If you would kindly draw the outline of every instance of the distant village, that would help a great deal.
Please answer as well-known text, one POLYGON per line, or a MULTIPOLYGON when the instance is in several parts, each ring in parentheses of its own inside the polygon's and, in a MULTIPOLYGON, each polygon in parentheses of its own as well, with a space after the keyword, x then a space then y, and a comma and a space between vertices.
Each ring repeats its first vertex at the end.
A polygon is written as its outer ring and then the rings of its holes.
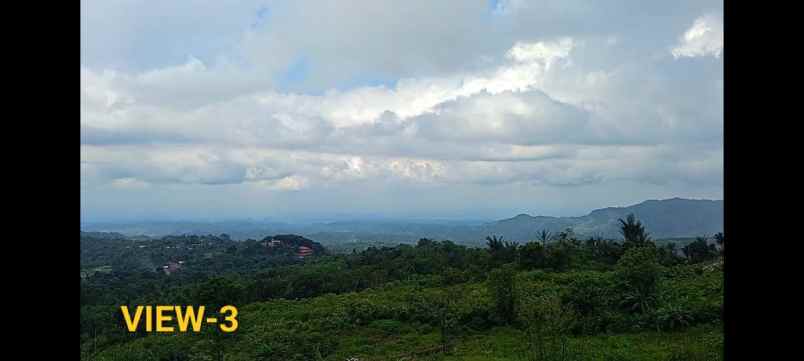
MULTIPOLYGON (((267 238, 261 242, 262 246, 268 249, 274 249, 286 247, 295 247, 294 254, 295 257, 301 260, 314 254, 314 249, 304 245, 295 246, 292 242, 284 243, 282 239, 274 238, 267 238)), ((181 270, 185 263, 184 259, 183 260, 170 261, 164 264, 161 268, 166 275, 171 275, 181 270)), ((141 245, 138 247, 142 248, 146 246, 141 245)), ((168 246, 169 249, 172 246, 168 246)), ((193 249, 190 246, 189 249, 193 249)))

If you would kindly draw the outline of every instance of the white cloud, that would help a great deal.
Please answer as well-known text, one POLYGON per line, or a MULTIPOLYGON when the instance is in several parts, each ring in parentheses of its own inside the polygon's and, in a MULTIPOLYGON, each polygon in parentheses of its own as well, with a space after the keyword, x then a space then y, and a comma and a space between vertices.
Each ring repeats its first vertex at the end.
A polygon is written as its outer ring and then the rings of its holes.
POLYGON ((135 178, 128 177, 124 178, 118 178, 111 181, 111 186, 113 187, 125 189, 134 189, 147 188, 150 186, 149 183, 143 181, 135 178))
MULTIPOLYGON (((622 10, 620 4, 602 5, 573 0, 539 2, 499 1, 495 11, 484 2, 422 2, 414 5, 373 1, 344 4, 294 2, 270 4, 267 17, 252 27, 260 2, 244 3, 231 10, 210 3, 225 25, 220 38, 205 29, 193 34, 191 23, 215 17, 208 8, 178 21, 187 7, 178 3, 145 11, 126 3, 118 9, 108 9, 110 21, 98 16, 106 5, 83 1, 82 11, 81 118, 82 196, 97 200, 104 194, 164 193, 166 201, 182 190, 185 201, 200 192, 225 193, 237 199, 271 199, 285 206, 307 196, 311 201, 357 197, 390 197, 395 192, 421 191, 421 197, 459 206, 461 194, 498 195, 511 205, 526 201, 510 194, 537 194, 559 204, 560 187, 590 187, 601 190, 628 183, 628 195, 666 187, 696 194, 722 192, 722 64, 719 60, 689 64, 665 61, 668 44, 677 42, 679 29, 690 27, 672 50, 673 57, 712 56, 718 60, 722 52, 722 21, 719 15, 706 15, 689 24, 706 6, 717 8, 717 3, 684 2, 674 5, 672 16, 645 16, 653 12, 664 14, 670 5, 655 4, 636 12, 622 10), (279 81, 290 65, 304 58, 307 65, 295 81, 279 81), (162 16, 168 34, 163 38, 134 30, 161 28, 154 19, 162 16), (210 40, 214 48, 176 42, 197 37, 210 40), (100 43, 108 40, 106 33, 120 41, 106 50, 100 43), (160 58, 161 49, 182 49, 160 58)), ((338 209, 334 202, 319 209, 338 209)), ((395 200, 407 204, 413 200, 402 197, 395 200)))
POLYGON ((266 189, 278 191, 298 191, 303 189, 307 187, 308 180, 306 178, 299 176, 288 176, 280 179, 274 180, 260 180, 254 183, 258 186, 266 189))
POLYGON ((554 42, 522 43, 518 42, 510 49, 506 55, 507 57, 519 62, 541 62, 548 71, 550 66, 555 60, 567 57, 574 46, 573 38, 563 38, 554 42))
MULTIPOLYGON (((382 114, 390 112, 402 118, 410 118, 434 111, 440 104, 483 93, 498 94, 505 92, 519 92, 537 88, 542 84, 552 64, 567 57, 572 47, 572 39, 563 39, 557 42, 517 43, 509 53, 514 61, 493 69, 444 77, 401 79, 393 90, 383 87, 364 87, 345 92, 331 91, 321 96, 300 95, 262 91, 251 95, 247 92, 227 98, 213 92, 198 100, 198 106, 188 109, 170 103, 165 104, 166 99, 181 98, 181 104, 199 94, 208 85, 199 82, 198 77, 203 77, 206 67, 196 59, 191 59, 185 65, 133 75, 106 72, 99 74, 88 69, 82 69, 82 124, 86 130, 85 135, 100 136, 96 130, 110 129, 133 134, 145 131, 175 138, 188 137, 226 139, 239 143, 274 141, 284 143, 301 142, 316 136, 318 131, 328 132, 327 127, 341 128, 376 123, 382 114)), ((524 109, 528 105, 520 104, 519 109, 524 109)), ((208 76, 222 78, 223 74, 208 76)))
POLYGON ((723 21, 721 15, 709 14, 697 18, 689 29, 683 35, 679 40, 679 44, 670 51, 675 58, 686 57, 697 57, 710 55, 719 58, 723 48, 723 21))
POLYGON ((560 165, 575 157, 574 149, 585 144, 641 144, 650 141, 650 132, 631 127, 663 123, 664 130, 655 136, 659 140, 673 130, 700 123, 694 119, 679 119, 660 104, 659 95, 644 104, 646 108, 657 108, 656 118, 647 118, 629 93, 617 94, 631 85, 616 71, 580 69, 572 65, 571 53, 577 44, 571 37, 532 43, 518 42, 504 54, 508 61, 494 68, 442 77, 401 79, 395 88, 363 87, 348 91, 330 91, 318 96, 268 91, 240 94, 228 99, 212 97, 191 108, 176 107, 143 94, 157 93, 164 87, 185 88, 196 79, 188 75, 211 71, 195 58, 184 65, 132 75, 82 69, 82 136, 88 163, 105 169, 111 180, 139 177, 141 181, 212 184, 258 182, 273 190, 296 190, 329 181, 349 181, 393 177, 408 181, 435 182, 483 182, 513 181, 535 177, 556 184, 596 181, 596 177, 560 165), (501 161, 542 162, 543 172, 532 173, 524 168, 494 164, 501 161), (102 152, 126 143, 125 152, 142 152, 135 162, 121 161, 119 151, 102 152), (471 166, 455 166, 449 161, 482 162, 471 166), (99 153, 118 159, 113 165, 99 153), (478 167, 484 161, 495 168, 478 167), (479 175, 467 174, 474 169, 479 175))

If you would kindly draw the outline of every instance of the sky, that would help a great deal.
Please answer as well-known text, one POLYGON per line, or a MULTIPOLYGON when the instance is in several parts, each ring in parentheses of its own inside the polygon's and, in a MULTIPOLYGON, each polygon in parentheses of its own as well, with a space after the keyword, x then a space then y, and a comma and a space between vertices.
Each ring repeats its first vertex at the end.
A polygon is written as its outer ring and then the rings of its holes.
POLYGON ((723 4, 719 1, 528 1, 518 0, 394 1, 360 0, 349 1, 81 0, 81 221, 263 219, 286 220, 367 218, 504 218, 519 214, 569 216, 586 214, 592 209, 674 197, 723 199, 723 4))

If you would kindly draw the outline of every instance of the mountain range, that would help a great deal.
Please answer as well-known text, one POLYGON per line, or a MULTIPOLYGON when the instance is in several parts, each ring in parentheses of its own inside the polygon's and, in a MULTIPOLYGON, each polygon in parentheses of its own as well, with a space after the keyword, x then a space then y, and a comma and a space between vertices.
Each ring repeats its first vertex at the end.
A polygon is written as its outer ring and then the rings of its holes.
POLYGON ((520 241, 535 240, 543 229, 553 233, 571 228, 576 235, 582 237, 596 236, 613 239, 620 239, 618 219, 634 214, 643 224, 654 239, 681 238, 708 235, 723 231, 723 200, 672 199, 648 200, 631 206, 596 209, 586 215, 575 217, 561 217, 521 214, 511 218, 489 222, 465 221, 352 221, 300 224, 251 221, 204 222, 153 222, 115 223, 82 223, 81 231, 118 232, 127 236, 161 237, 165 235, 188 234, 216 234, 225 233, 234 239, 261 239, 267 234, 294 233, 329 245, 345 242, 411 243, 421 238, 448 239, 462 243, 482 243, 484 238, 489 235, 503 236, 506 240, 520 241))
POLYGON ((723 231, 723 200, 698 200, 673 198, 664 200, 649 200, 635 205, 624 207, 611 207, 594 210, 587 215, 578 217, 565 217, 531 216, 523 213, 515 217, 490 223, 482 226, 486 233, 503 235, 510 239, 535 239, 542 229, 555 232, 570 228, 578 235, 587 236, 598 236, 606 238, 619 238, 619 219, 623 219, 632 214, 641 221, 654 238, 676 238, 709 235, 723 231))

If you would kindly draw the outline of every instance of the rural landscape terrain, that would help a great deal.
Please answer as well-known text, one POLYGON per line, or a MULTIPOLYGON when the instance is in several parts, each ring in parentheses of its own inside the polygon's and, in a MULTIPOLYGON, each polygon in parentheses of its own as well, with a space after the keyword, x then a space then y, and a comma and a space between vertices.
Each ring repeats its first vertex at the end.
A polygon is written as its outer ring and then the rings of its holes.
POLYGON ((723 230, 723 201, 673 198, 662 200, 651 200, 624 207, 611 207, 594 210, 586 215, 574 217, 533 216, 522 214, 506 219, 489 221, 475 220, 359 220, 305 223, 286 223, 268 220, 204 222, 197 221, 191 222, 163 221, 115 223, 109 222, 82 223, 81 229, 85 231, 120 233, 127 236, 141 239, 190 234, 226 234, 236 240, 256 239, 273 234, 298 234, 315 240, 330 248, 347 249, 378 245, 415 244, 420 238, 448 239, 461 244, 480 246, 485 245, 484 236, 493 235, 516 241, 538 238, 543 230, 555 233, 571 228, 578 237, 590 237, 616 238, 621 236, 618 219, 634 213, 650 231, 655 239, 691 238, 698 235, 713 234, 723 230))
POLYGON ((724 218, 724 0, 633 1, 547 0, 355 0, 129 1, 81 0, 80 99, 80 349, 84 361, 718 361, 724 358, 724 269, 725 237, 724 218), (202 327, 181 331, 188 307, 206 307, 202 327), (232 314, 223 310, 237 310, 238 327, 230 333, 220 329, 232 314), (168 329, 159 328, 161 307, 170 307, 168 329))
POLYGON ((284 234, 237 240, 226 234, 186 234, 140 237, 107 232, 81 231, 81 355, 84 360, 653 360, 722 360, 723 253, 725 244, 723 232, 691 233, 722 227, 722 217, 702 218, 722 213, 722 202, 672 200, 594 211, 588 216, 569 219, 551 218, 540 224, 540 217, 519 216, 475 229, 495 229, 510 236, 491 234, 468 243, 423 237, 415 241, 374 245, 367 240, 351 244, 354 248, 327 246, 305 236, 284 234), (129 333, 125 328, 119 305, 204 305, 213 312, 228 303, 238 306, 240 328, 230 335, 210 327, 199 332, 159 334, 129 333), (590 224, 595 220, 603 227, 615 226, 620 234, 614 237, 582 236, 570 227, 556 230, 545 224, 576 225, 590 224), (655 238, 648 224, 662 230, 674 229, 676 238, 655 238), (679 203, 689 208, 672 219, 679 203), (679 227, 691 229, 686 235, 679 227))

